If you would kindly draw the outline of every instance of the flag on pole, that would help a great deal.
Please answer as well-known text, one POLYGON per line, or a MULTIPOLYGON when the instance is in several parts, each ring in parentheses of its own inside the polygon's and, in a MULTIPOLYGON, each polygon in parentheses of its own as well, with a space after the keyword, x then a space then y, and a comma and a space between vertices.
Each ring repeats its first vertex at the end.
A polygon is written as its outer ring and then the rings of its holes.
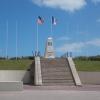
POLYGON ((56 18, 52 16, 52 25, 56 25, 57 23, 57 19, 56 18))
POLYGON ((37 24, 41 24, 40 25, 44 23, 44 19, 42 17, 38 16, 37 23, 37 24))

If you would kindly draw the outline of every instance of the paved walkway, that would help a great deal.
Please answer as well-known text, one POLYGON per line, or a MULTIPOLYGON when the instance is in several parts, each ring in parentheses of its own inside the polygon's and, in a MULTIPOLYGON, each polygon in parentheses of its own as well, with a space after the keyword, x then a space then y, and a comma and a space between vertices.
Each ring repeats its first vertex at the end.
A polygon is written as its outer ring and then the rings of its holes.
POLYGON ((18 91, 16 92, 12 91, 12 92, 10 91, 6 92, 8 91, 4 92, 0 92, 0 100, 100 100, 100 86, 92 86, 76 87, 70 87, 66 86, 68 87, 53 86, 45 87, 46 86, 40 87, 24 86, 24 90, 22 91, 18 91))
POLYGON ((0 93, 0 100, 100 100, 100 91, 95 92, 97 91, 71 91, 57 90, 50 90, 52 91, 46 90, 42 90, 44 91, 38 90, 24 90, 26 91, 18 92, 4 92, 0 93))
POLYGON ((73 91, 71 90, 78 91, 100 91, 100 85, 90 85, 76 86, 78 87, 74 86, 32 86, 24 85, 24 89, 27 90, 62 90, 71 91, 69 90, 73 91))

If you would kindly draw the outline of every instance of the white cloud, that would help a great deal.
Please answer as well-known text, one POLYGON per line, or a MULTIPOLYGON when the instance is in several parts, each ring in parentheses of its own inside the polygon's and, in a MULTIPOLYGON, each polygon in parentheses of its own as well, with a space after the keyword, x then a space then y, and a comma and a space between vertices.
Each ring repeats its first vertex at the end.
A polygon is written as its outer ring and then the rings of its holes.
POLYGON ((59 41, 67 41, 71 39, 68 37, 67 37, 64 36, 57 39, 59 41))
POLYGON ((87 46, 88 45, 98 46, 99 48, 100 44, 100 39, 96 39, 86 42, 87 46))
POLYGON ((96 4, 99 3, 100 3, 100 0, 92 0, 92 2, 96 4))
POLYGON ((81 51, 81 47, 82 48, 86 45, 83 43, 68 43, 70 44, 65 44, 60 47, 59 46, 56 50, 59 52, 64 52, 68 51, 75 52, 80 52, 81 51))
POLYGON ((100 19, 96 19, 98 20, 96 21, 100 23, 100 19))
POLYGON ((88 41, 84 42, 72 43, 66 43, 61 46, 56 48, 56 51, 59 52, 64 52, 68 51, 77 52, 81 52, 83 48, 90 46, 91 46, 95 47, 93 46, 100 47, 100 38, 96 39, 95 39, 88 41))
POLYGON ((53 8, 58 8, 66 11, 73 12, 77 10, 79 10, 85 6, 86 4, 86 0, 32 0, 32 2, 40 6, 45 6, 53 8))

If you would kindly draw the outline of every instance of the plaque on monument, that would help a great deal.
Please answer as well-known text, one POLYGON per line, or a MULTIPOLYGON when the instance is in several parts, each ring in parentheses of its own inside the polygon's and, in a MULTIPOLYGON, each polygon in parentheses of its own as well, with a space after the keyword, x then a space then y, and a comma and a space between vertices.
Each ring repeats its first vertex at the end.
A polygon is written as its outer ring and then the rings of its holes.
POLYGON ((53 41, 52 37, 49 37, 47 40, 46 44, 45 53, 45 58, 55 58, 53 45, 53 41))

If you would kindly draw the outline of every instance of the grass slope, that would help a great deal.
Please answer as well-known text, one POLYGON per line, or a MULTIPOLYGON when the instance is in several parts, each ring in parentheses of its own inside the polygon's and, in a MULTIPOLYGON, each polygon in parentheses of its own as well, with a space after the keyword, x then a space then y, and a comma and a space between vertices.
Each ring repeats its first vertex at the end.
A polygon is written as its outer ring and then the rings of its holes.
POLYGON ((32 60, 0 60, 0 70, 24 70, 28 69, 30 65, 32 62, 32 60))
MULTIPOLYGON (((0 70, 27 70, 32 62, 32 60, 26 60, 28 59, 24 60, 0 60, 0 70)), ((95 61, 81 60, 74 60, 76 67, 78 71, 99 71, 100 73, 100 61, 95 61)))
POLYGON ((86 60, 88 61, 80 60, 76 60, 74 61, 76 66, 76 67, 78 71, 99 71, 100 73, 100 61, 90 61, 86 60))

